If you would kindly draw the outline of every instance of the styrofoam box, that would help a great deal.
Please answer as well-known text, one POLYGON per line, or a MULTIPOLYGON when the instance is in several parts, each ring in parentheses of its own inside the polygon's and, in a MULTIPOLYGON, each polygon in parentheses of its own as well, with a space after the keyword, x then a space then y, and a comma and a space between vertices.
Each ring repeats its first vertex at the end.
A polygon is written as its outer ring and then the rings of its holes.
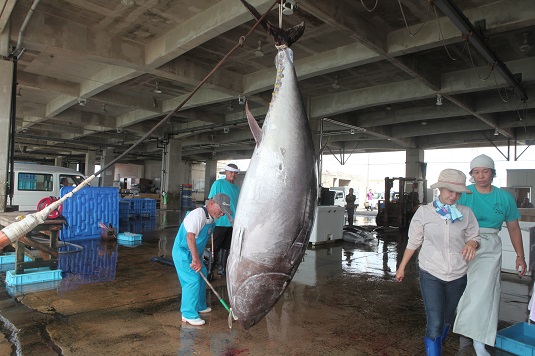
POLYGON ((142 239, 142 234, 138 234, 127 232, 123 232, 125 233, 119 233, 117 237, 117 240, 126 241, 141 241, 142 239))
POLYGON ((52 270, 47 267, 42 267, 40 268, 36 268, 26 269, 24 273, 20 274, 15 274, 15 270, 11 270, 6 272, 6 285, 19 285, 52 281, 61 280, 62 278, 60 269, 52 270))
POLYGON ((499 331, 496 337, 496 348, 498 348, 517 355, 531 356, 535 356, 535 325, 522 322, 499 331))

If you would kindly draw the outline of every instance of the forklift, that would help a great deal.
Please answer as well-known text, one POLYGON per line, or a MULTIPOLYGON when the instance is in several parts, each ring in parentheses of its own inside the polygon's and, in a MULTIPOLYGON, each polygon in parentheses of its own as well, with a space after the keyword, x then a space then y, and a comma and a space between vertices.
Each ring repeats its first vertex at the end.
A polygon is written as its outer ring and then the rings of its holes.
POLYGON ((402 229, 407 229, 413 216, 420 204, 425 204, 426 200, 427 184, 426 180, 422 178, 385 177, 385 190, 384 199, 378 201, 378 212, 376 218, 376 222, 377 226, 383 226, 396 227, 402 229), (394 183, 398 184, 394 190, 394 183), (422 199, 420 202, 420 196, 422 199))

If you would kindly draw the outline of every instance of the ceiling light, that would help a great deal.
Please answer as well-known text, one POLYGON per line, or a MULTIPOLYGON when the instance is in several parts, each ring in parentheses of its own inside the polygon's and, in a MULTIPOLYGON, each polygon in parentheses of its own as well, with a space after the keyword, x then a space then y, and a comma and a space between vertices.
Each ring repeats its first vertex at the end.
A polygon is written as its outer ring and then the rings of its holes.
POLYGON ((78 98, 78 102, 80 106, 85 106, 87 102, 87 99, 83 98, 78 98))
POLYGON ((163 93, 162 92, 159 87, 159 82, 156 82, 156 85, 153 91, 153 93, 159 94, 163 93))
POLYGON ((282 7, 283 7, 282 13, 285 15, 292 15, 295 9, 297 9, 297 6, 295 0, 287 0, 283 3, 282 7))
POLYGON ((225 134, 229 133, 230 130, 229 127, 225 127, 223 130, 223 131, 225 134))
POLYGON ((340 85, 338 83, 338 76, 335 76, 335 79, 332 85, 331 84, 332 89, 335 89, 336 90, 340 88, 340 85))
POLYGON ((494 134, 494 136, 498 136, 499 135, 499 131, 498 128, 496 128, 494 134))
POLYGON ((230 100, 229 105, 227 108, 228 111, 233 111, 234 109, 232 104, 232 100, 231 102, 230 100))
POLYGON ((385 107, 386 111, 391 111, 392 109, 393 108, 389 105, 388 105, 385 107))
POLYGON ((436 105, 439 106, 443 105, 442 100, 442 96, 441 94, 437 94, 437 96, 436 105))
POLYGON ((238 100, 238 104, 240 105, 244 105, 246 100, 245 96, 241 95, 239 95, 238 100))
POLYGON ((355 130, 353 129, 351 129, 350 132, 351 135, 354 135, 355 134, 355 130))
POLYGON ((427 124, 427 121, 421 121, 421 125, 424 126, 428 125, 427 124))
POLYGON ((264 54, 261 47, 262 43, 262 41, 258 41, 258 47, 256 51, 254 52, 256 57, 260 58, 264 56, 264 54))
POLYGON ((531 43, 530 42, 530 33, 528 32, 524 32, 523 35, 524 38, 523 43, 519 48, 522 52, 529 52, 533 47, 531 43))
POLYGON ((158 107, 158 105, 157 101, 155 97, 153 97, 153 107, 156 108, 158 107))

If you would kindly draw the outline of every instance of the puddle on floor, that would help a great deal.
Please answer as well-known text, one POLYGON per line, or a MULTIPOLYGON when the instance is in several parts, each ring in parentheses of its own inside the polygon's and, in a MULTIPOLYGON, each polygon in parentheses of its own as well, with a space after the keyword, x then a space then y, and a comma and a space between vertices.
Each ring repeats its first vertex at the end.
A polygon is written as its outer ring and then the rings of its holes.
MULTIPOLYGON (((402 284, 394 281, 396 267, 402 256, 407 237, 400 232, 374 232, 358 242, 339 241, 308 248, 296 274, 276 305, 258 325, 246 331, 236 321, 232 330, 228 328, 227 313, 213 293, 207 289, 207 301, 214 311, 204 317, 208 323, 203 327, 194 327, 180 323, 180 290, 174 267, 149 261, 152 256, 170 257, 173 243, 181 218, 179 212, 167 212, 156 217, 153 222, 128 222, 129 229, 143 234, 142 244, 133 248, 116 243, 97 240, 73 242, 83 247, 84 251, 60 257, 60 268, 65 271, 63 280, 48 289, 21 290, 23 304, 53 319, 46 325, 52 339, 69 355, 81 350, 88 354, 204 354, 224 355, 289 354, 423 354, 422 336, 425 328, 425 316, 419 290, 417 260, 413 258, 407 269, 406 279, 402 284), (136 231, 152 225, 152 230, 136 231)), ((505 277, 500 315, 501 323, 513 323, 524 320, 529 285, 514 277, 505 277)), ((225 280, 217 277, 212 283, 217 292, 228 302, 225 280)), ((373 230, 375 216, 357 216, 357 224, 373 230)), ((9 314, 9 319, 19 326, 22 312, 9 314)), ((451 339, 447 355, 456 354, 457 341, 451 339)))

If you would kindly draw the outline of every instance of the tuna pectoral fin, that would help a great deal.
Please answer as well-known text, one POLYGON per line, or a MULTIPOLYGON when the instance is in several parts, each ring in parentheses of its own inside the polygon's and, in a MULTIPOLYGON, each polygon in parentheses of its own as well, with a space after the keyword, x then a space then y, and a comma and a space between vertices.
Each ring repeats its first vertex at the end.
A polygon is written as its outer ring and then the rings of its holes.
POLYGON ((248 105, 248 101, 246 104, 246 112, 248 123, 256 143, 257 148, 260 144, 262 139, 262 131, 255 119, 254 117, 249 110, 248 105))

